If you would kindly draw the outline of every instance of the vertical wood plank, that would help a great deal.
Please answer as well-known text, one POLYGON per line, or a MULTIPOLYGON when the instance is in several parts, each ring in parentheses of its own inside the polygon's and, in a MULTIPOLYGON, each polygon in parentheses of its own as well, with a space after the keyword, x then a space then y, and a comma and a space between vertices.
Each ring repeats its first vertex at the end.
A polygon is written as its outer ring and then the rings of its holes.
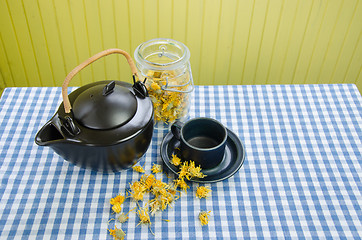
MULTIPOLYGON (((78 59, 76 59, 77 64, 79 64, 92 56, 89 49, 89 39, 87 29, 87 24, 84 10, 84 6, 83 1, 69 1, 69 5, 70 11, 74 32, 75 46, 77 50, 78 55, 78 59)), ((93 82, 93 65, 89 65, 83 70, 79 73, 80 77, 79 85, 84 85, 88 83, 93 82)))
POLYGON ((43 86, 55 86, 54 76, 51 65, 51 60, 48 51, 47 41, 45 38, 44 28, 38 5, 38 3, 34 3, 29 1, 23 1, 25 13, 25 17, 29 28, 29 36, 31 41, 39 72, 41 84, 43 86))
POLYGON ((341 15, 338 22, 337 22, 333 36, 332 36, 328 47, 329 51, 326 53, 323 67, 321 69, 319 78, 325 79, 326 82, 331 83, 333 74, 335 70, 336 64, 337 64, 343 49, 344 44, 349 31, 351 30, 352 22, 353 19, 357 13, 357 9, 358 1, 354 1, 343 1, 343 5, 341 11, 341 15))
POLYGON ((281 18, 281 12, 283 9, 283 0, 278 0, 268 4, 267 14, 265 20, 265 24, 263 37, 260 46, 258 65, 256 66, 255 75, 255 83, 260 84, 267 84, 267 79, 268 73, 270 69, 271 59, 274 53, 273 50, 276 43, 276 36, 279 29, 281 18))
MULTIPOLYGON (((220 0, 212 0, 203 2, 206 4, 202 8, 200 13, 202 17, 200 22, 202 27, 200 40, 201 42, 200 48, 193 53, 198 55, 198 74, 193 71, 193 77, 196 82, 201 85, 208 85, 212 84, 214 78, 215 68, 217 41, 219 32, 220 12, 220 0)), ((192 41, 198 41, 195 39, 192 41)), ((198 44, 197 42, 194 44, 198 44)))
POLYGON ((41 19, 43 23, 45 37, 48 49, 50 61, 51 66, 54 78, 54 82, 55 86, 61 86, 67 74, 67 70, 65 64, 65 60, 63 52, 63 47, 61 43, 59 31, 58 32, 57 20, 55 16, 55 11, 54 6, 52 1, 44 0, 39 0, 38 2, 39 6, 39 10, 41 19))
POLYGON ((292 83, 295 70, 297 66, 299 57, 305 38, 307 28, 310 23, 312 8, 311 9, 312 3, 311 1, 301 1, 299 0, 296 9, 295 16, 293 20, 293 26, 290 32, 288 39, 287 49, 283 59, 282 66, 279 77, 279 81, 284 84, 292 83))
POLYGON ((9 64, 7 58, 6 56, 5 58, 5 51, 1 35, 0 36, 0 56, 4 56, 2 57, 0 57, 0 98, 4 89, 7 85, 6 82, 13 82, 13 78, 11 75, 11 71, 9 68, 9 64))
POLYGON ((309 24, 306 29, 303 41, 299 53, 297 61, 298 62, 294 71, 293 75, 292 83, 308 83, 306 76, 308 72, 309 67, 310 67, 309 63, 313 56, 314 51, 313 50, 319 35, 324 17, 326 13, 326 7, 327 3, 325 2, 312 1, 312 3, 309 24))
POLYGON ((204 2, 201 0, 194 0, 196 1, 189 2, 187 12, 188 13, 187 18, 186 44, 190 50, 191 54, 190 60, 193 73, 194 84, 200 84, 200 79, 198 79, 200 68, 200 54, 199 54, 201 46, 201 39, 202 39, 201 35, 203 26, 202 27, 204 2))
POLYGON ((347 32, 348 32, 351 25, 351 21, 356 13, 355 9, 356 9, 357 2, 352 0, 348 1, 342 1, 342 6, 340 7, 338 15, 336 19, 336 24, 335 24, 330 37, 329 37, 326 49, 327 49, 323 57, 322 64, 319 71, 317 79, 317 83, 329 83, 331 79, 331 76, 333 72, 333 69, 338 60, 338 56, 342 47, 343 42, 347 32))
POLYGON ((284 7, 281 13, 281 18, 280 25, 278 31, 275 45, 273 51, 273 55, 271 59, 271 63, 269 71, 267 78, 267 83, 273 82, 286 83, 279 78, 281 77, 280 74, 281 73, 284 59, 288 51, 288 44, 290 37, 290 32, 292 31, 293 25, 295 19, 295 15, 297 8, 297 0, 292 0, 290 1, 284 1, 284 7))
POLYGON ((319 78, 319 73, 321 69, 323 62, 323 58, 328 50, 328 41, 330 40, 333 29, 335 25, 338 20, 342 2, 341 1, 337 3, 328 2, 326 13, 324 20, 321 24, 321 29, 317 38, 317 40, 313 49, 313 55, 309 62, 309 68, 307 72, 306 79, 311 83, 321 83, 323 82, 318 82, 319 78))
POLYGON ((260 48, 262 41, 263 36, 265 27, 265 20, 267 16, 267 12, 268 2, 267 0, 255 0, 255 5, 253 9, 253 17, 251 21, 250 32, 250 36, 249 34, 250 40, 248 46, 246 50, 246 59, 245 66, 242 73, 242 78, 244 82, 251 84, 255 84, 255 74, 257 67, 259 59, 260 48))
MULTIPOLYGON (((65 61, 65 65, 67 74, 78 65, 80 64, 78 54, 78 50, 76 46, 75 41, 73 26, 68 1, 58 1, 54 0, 54 5, 55 13, 57 21, 57 26, 59 31, 60 39, 62 46, 65 61)), ((77 74, 70 83, 71 86, 81 86, 80 76, 81 75, 77 74)))
POLYGON ((362 76, 361 71, 362 73, 362 69, 361 67, 357 75, 356 81, 356 85, 359 90, 359 91, 362 96, 362 76))
MULTIPOLYGON (((38 64, 36 60, 32 43, 29 33, 29 30, 25 16, 24 9, 21 1, 7 1, 7 7, 11 16, 12 21, 12 25, 15 33, 17 43, 19 46, 19 50, 23 63, 25 71, 26 77, 26 82, 20 81, 22 85, 20 86, 30 86, 30 84, 34 84, 40 86, 41 86, 41 82, 39 72, 38 64)), ((16 72, 16 69, 12 70, 16 72)))
MULTIPOLYGON (((104 50, 101 27, 99 12, 98 7, 98 0, 84 0, 85 10, 85 14, 87 25, 87 29, 89 41, 90 52, 92 56, 104 50)), ((106 78, 105 67, 105 60, 104 58, 92 63, 93 75, 93 81, 98 81, 106 78)))
MULTIPOLYGON (((113 0, 100 0, 99 3, 99 10, 102 36, 103 40, 103 45, 104 49, 115 48, 116 46, 116 40, 115 25, 113 11, 113 0)), ((106 74, 106 79, 111 80, 118 80, 119 76, 119 65, 125 63, 124 57, 117 54, 113 54, 105 57, 106 69, 105 68, 106 74)))
MULTIPOLYGON (((143 30, 144 34, 144 41, 160 37, 159 36, 159 18, 160 20, 159 13, 160 9, 158 8, 158 4, 157 0, 143 0, 144 2, 143 6, 140 7, 142 8, 138 10, 143 12, 143 24, 142 22, 143 27, 137 31, 143 30)), ((142 43, 140 41, 137 46, 142 43)))
POLYGON ((187 4, 188 0, 172 0, 173 4, 172 14, 173 20, 172 19, 173 24, 172 31, 172 38, 181 42, 186 43, 186 26, 188 17, 187 10, 187 4))
POLYGON ((3 91, 6 85, 5 84, 4 78, 2 72, 0 72, 0 98, 1 96, 3 91))
POLYGON ((351 56, 356 55, 361 55, 361 52, 356 52, 356 50, 362 48, 358 48, 358 45, 362 44, 360 40, 359 40, 361 35, 362 29, 362 14, 360 14, 362 11, 362 4, 360 0, 355 10, 356 12, 351 20, 349 29, 344 40, 343 46, 333 73, 331 79, 332 82, 340 82, 346 80, 347 69, 351 69, 348 71, 361 71, 357 66, 350 66, 351 62, 351 56))
POLYGON ((226 83, 229 77, 230 61, 231 56, 232 52, 234 32, 236 23, 235 21, 237 12, 236 11, 238 4, 237 0, 231 1, 221 1, 220 18, 219 24, 218 39, 216 49, 215 64, 212 66, 214 70, 212 84, 222 85, 226 83))
POLYGON ((6 54, 3 42, 1 35, 0 36, 0 56, 2 56, 0 59, 0 73, 1 77, 0 86, 3 90, 6 86, 12 87, 10 86, 15 86, 13 78, 11 68, 10 70, 10 66, 7 55, 6 54))
POLYGON ((172 16, 172 1, 168 0, 158 0, 158 36, 162 38, 171 38, 172 36, 172 25, 173 21, 172 16))
MULTIPOLYGON (((128 5, 126 1, 119 1, 115 0, 114 4, 115 12, 115 24, 116 40, 117 40, 116 44, 117 48, 119 48, 124 50, 131 54, 133 58, 134 49, 131 49, 129 38, 130 29, 129 18, 128 5)), ((128 65, 124 59, 118 62, 118 67, 120 70, 119 74, 119 78, 121 81, 130 82, 132 81, 131 75, 131 71, 129 69, 128 65)))
POLYGON ((242 78, 242 74, 245 63, 246 50, 249 43, 249 34, 251 23, 253 9, 254 5, 254 1, 244 1, 239 3, 236 23, 234 37, 234 43, 230 63, 229 84, 235 84, 233 85, 241 84, 245 84, 242 78))
MULTIPOLYGON (((144 22, 144 17, 140 12, 143 8, 143 0, 128 0, 128 4, 130 20, 130 39, 131 47, 132 51, 134 51, 138 45, 145 41, 144 22)), ((155 16, 155 19, 157 19, 157 16, 155 16)), ((146 8, 145 11, 147 11, 146 8)))
POLYGON ((0 64, 0 70, 3 74, 5 85, 10 87, 13 86, 27 86, 26 75, 24 70, 23 61, 19 52, 19 46, 17 45, 17 41, 15 33, 12 26, 11 20, 5 1, 0 1, 0 17, 2 24, 2 29, 0 37, 1 51, 0 64))
POLYGON ((345 83, 357 83, 358 75, 360 72, 362 68, 362 45, 361 40, 362 32, 360 32, 359 36, 354 49, 351 59, 346 70, 346 72, 343 81, 345 83))

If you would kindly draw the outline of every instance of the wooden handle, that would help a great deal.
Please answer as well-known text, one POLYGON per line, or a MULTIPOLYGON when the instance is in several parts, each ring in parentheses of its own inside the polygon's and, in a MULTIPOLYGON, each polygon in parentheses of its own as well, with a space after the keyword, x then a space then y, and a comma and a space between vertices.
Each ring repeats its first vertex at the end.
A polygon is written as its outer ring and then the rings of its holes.
POLYGON ((111 54, 116 53, 121 54, 125 56, 131 69, 133 75, 137 76, 138 78, 137 69, 131 57, 126 51, 119 49, 107 49, 91 57, 73 69, 66 77, 63 83, 62 88, 62 93, 64 108, 66 113, 70 113, 72 107, 71 106, 68 95, 68 86, 71 79, 79 72, 84 68, 90 64, 103 57, 111 54))

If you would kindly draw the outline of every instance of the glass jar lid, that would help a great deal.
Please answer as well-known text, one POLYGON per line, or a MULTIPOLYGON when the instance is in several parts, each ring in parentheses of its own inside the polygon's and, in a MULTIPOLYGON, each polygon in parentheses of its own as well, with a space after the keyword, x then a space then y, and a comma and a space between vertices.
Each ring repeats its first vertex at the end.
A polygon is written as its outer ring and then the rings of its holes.
POLYGON ((190 58, 190 52, 188 48, 182 43, 178 41, 172 39, 162 38, 157 38, 145 42, 138 46, 134 53, 134 57, 137 63, 144 65, 147 69, 154 70, 174 70, 182 67, 186 65, 190 58))

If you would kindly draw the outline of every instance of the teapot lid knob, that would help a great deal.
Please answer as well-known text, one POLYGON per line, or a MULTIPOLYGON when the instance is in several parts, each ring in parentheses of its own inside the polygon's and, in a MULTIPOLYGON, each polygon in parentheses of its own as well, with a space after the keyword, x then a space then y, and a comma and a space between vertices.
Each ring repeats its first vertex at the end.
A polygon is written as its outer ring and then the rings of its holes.
POLYGON ((114 91, 115 85, 115 81, 111 81, 110 83, 106 85, 103 89, 103 94, 101 95, 106 96, 110 94, 114 91))

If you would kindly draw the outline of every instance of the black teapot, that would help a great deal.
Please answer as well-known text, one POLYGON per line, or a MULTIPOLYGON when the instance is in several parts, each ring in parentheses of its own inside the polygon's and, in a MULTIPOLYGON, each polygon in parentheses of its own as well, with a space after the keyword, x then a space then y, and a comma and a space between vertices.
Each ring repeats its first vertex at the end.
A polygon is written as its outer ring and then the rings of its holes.
POLYGON ((152 101, 149 97, 144 82, 138 80, 137 68, 129 54, 121 49, 108 49, 97 54, 85 61, 70 72, 64 81, 62 88, 63 101, 54 116, 40 129, 35 138, 36 144, 50 147, 58 154, 66 160, 81 167, 99 171, 116 172, 128 168, 137 163, 147 150, 152 138, 154 122, 152 101), (68 85, 71 79, 82 69, 102 57, 114 53, 118 53, 125 56, 131 68, 133 75, 133 84, 120 81, 99 81, 82 86, 68 95, 68 85))

